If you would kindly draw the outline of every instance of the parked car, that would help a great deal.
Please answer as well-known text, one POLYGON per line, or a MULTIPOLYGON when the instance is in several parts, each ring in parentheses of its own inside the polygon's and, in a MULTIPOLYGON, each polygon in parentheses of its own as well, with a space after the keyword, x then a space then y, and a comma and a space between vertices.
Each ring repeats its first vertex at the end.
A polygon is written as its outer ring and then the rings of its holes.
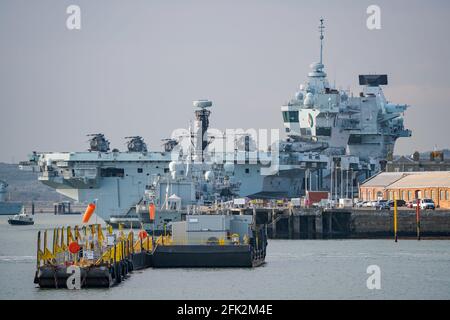
POLYGON ((362 206, 363 208, 367 208, 374 207, 376 203, 376 201, 368 201, 364 202, 362 206))
POLYGON ((389 201, 387 200, 378 200, 375 205, 375 209, 377 210, 381 210, 388 209, 390 208, 389 203, 389 201))
POLYGON ((372 201, 365 201, 362 205, 363 208, 366 208, 370 206, 371 202, 372 201))
POLYGON ((364 206, 365 203, 367 203, 367 201, 358 201, 355 203, 355 207, 358 208, 360 208, 364 206))
MULTIPOLYGON (((430 210, 435 210, 435 204, 433 200, 431 199, 421 199, 420 202, 420 208, 423 210, 432 209, 430 210)), ((417 207, 417 204, 416 205, 417 207)))
POLYGON ((368 207, 370 202, 368 201, 364 201, 361 205, 362 208, 367 208, 368 207))
POLYGON ((413 200, 409 202, 408 201, 407 207, 409 208, 413 208, 417 207, 417 202, 419 201, 420 203, 420 199, 418 200, 419 199, 415 199, 413 200))
MULTIPOLYGON (((436 207, 434 201, 431 199, 419 199, 419 206, 421 210, 426 210, 428 209, 435 210, 436 207)), ((418 199, 414 200, 409 203, 408 204, 408 208, 416 208, 418 200, 416 200, 418 199)))
MULTIPOLYGON (((399 199, 397 201, 396 199, 397 205, 397 207, 403 207, 407 206, 407 205, 406 201, 399 199)), ((394 206, 394 200, 392 200, 388 201, 388 203, 389 207, 393 208, 394 206)))

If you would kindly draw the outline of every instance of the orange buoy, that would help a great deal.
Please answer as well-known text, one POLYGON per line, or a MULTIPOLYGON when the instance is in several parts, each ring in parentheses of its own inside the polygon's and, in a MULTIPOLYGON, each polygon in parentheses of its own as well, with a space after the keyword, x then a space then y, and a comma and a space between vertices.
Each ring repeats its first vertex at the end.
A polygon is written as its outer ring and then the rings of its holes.
POLYGON ((144 239, 148 237, 148 233, 144 230, 141 230, 138 235, 140 239, 144 239))
POLYGON ((68 248, 70 252, 70 253, 75 254, 80 251, 80 247, 78 243, 79 242, 74 241, 69 244, 68 248))
POLYGON ((149 206, 149 211, 150 221, 154 221, 155 217, 155 206, 152 202, 149 206))
POLYGON ((94 212, 96 207, 94 203, 90 203, 86 209, 86 210, 83 216, 82 222, 87 224, 90 218, 94 212))

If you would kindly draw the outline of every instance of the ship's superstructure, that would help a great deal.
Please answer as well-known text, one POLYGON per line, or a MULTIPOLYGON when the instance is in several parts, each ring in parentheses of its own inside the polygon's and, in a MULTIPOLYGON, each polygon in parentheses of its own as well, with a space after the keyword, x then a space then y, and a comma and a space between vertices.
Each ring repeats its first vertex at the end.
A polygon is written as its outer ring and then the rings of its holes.
MULTIPOLYGON (((378 172, 388 156, 393 152, 395 141, 400 137, 409 137, 412 133, 404 128, 402 114, 408 106, 389 103, 384 97, 381 86, 387 84, 387 75, 362 75, 359 80, 364 89, 358 97, 353 97, 350 93, 335 89, 328 82, 323 61, 324 25, 321 19, 320 30, 320 61, 313 64, 306 83, 300 87, 294 98, 281 108, 287 139, 273 142, 267 151, 258 150, 248 134, 235 139, 233 150, 217 150, 212 142, 224 138, 215 135, 209 127, 212 103, 208 100, 194 100, 195 122, 184 134, 164 140, 162 152, 148 151, 145 143, 140 136, 128 137, 127 151, 110 150, 109 143, 102 134, 91 135, 89 152, 49 153, 34 153, 28 165, 39 165, 41 173, 39 180, 67 196, 81 202, 87 202, 97 198, 97 213, 107 221, 111 215, 122 215, 135 213, 136 207, 143 199, 145 192, 158 175, 167 181, 174 174, 178 180, 196 170, 203 176, 207 173, 239 185, 237 197, 280 198, 298 197, 305 194, 307 190, 330 190, 330 199, 351 198, 357 191, 357 183, 378 172)), ((198 192, 194 194, 195 201, 201 200, 198 192)), ((207 189, 202 197, 209 194, 207 189)))
POLYGON ((162 233, 168 222, 181 221, 186 215, 196 213, 201 207, 216 206, 226 201, 231 200, 239 194, 240 183, 235 181, 235 177, 229 175, 229 166, 224 166, 202 162, 195 162, 191 156, 187 158, 169 162, 169 169, 170 173, 163 176, 157 174, 151 184, 147 186, 141 201, 137 204, 135 209, 137 214, 146 230, 154 234, 162 233), (151 218, 149 214, 150 206, 154 206, 154 216, 151 218))
POLYGON ((330 155, 351 155, 356 156, 362 161, 368 162, 372 160, 378 162, 386 159, 388 155, 393 153, 395 141, 400 137, 411 137, 411 131, 404 128, 402 114, 409 106, 389 103, 384 96, 381 85, 388 85, 387 75, 359 75, 359 84, 364 86, 362 91, 358 97, 350 97, 348 92, 338 90, 329 84, 324 68, 322 57, 324 34, 323 18, 321 21, 320 30, 321 50, 319 63, 313 63, 306 83, 300 86, 300 91, 295 94, 295 98, 281 108, 285 127, 287 135, 294 141, 312 141, 326 144, 327 148, 326 153, 330 155))

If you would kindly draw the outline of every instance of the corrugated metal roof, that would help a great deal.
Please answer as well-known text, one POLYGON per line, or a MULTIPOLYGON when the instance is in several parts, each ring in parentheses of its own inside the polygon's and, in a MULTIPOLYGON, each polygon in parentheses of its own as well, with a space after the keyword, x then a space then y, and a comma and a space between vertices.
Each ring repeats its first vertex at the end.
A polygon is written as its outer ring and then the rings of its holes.
POLYGON ((450 187, 450 171, 432 171, 430 172, 384 172, 379 174, 361 185, 362 187, 407 188, 439 187, 450 187))
POLYGON ((450 187, 450 174, 449 170, 444 172, 429 172, 422 174, 410 174, 402 178, 389 186, 389 188, 413 188, 436 187, 450 187))
POLYGON ((392 172, 383 172, 371 178, 361 185, 363 187, 385 187, 393 183, 404 176, 405 174, 406 173, 392 172))

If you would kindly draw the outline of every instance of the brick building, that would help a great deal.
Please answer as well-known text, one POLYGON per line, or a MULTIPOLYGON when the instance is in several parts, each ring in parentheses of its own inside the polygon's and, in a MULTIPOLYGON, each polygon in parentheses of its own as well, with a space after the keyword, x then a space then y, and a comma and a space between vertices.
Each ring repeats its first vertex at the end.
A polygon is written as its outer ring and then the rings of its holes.
POLYGON ((437 207, 441 208, 450 209, 450 171, 435 172, 382 172, 367 180, 360 185, 359 192, 360 199, 366 201, 375 201, 380 199, 393 200, 394 196, 398 199, 409 201, 416 199, 423 199, 428 198, 433 199, 437 207))
POLYGON ((450 159, 445 159, 443 151, 434 151, 436 152, 431 152, 427 158, 423 158, 417 151, 412 157, 407 157, 403 156, 399 158, 387 161, 386 166, 386 172, 406 172, 439 171, 450 171, 450 159))

